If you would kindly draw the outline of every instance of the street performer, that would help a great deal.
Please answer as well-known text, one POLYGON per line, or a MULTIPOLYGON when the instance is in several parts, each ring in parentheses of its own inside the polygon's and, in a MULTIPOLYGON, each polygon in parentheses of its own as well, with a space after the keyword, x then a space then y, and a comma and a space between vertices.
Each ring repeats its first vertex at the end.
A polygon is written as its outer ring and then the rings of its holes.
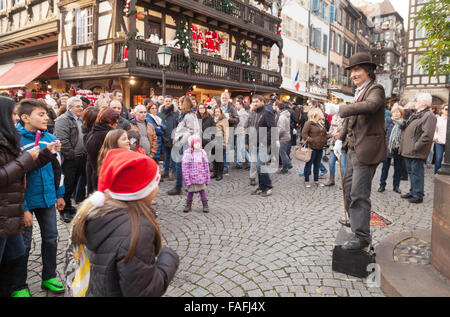
POLYGON ((341 153, 344 143, 347 148, 347 166, 344 178, 344 191, 345 207, 350 219, 350 227, 355 236, 342 246, 342 249, 352 252, 362 250, 371 243, 370 223, 371 203, 370 198, 372 181, 378 164, 386 159, 386 151, 384 123, 385 107, 386 103, 384 87, 375 83, 375 73, 376 65, 372 62, 369 54, 360 52, 353 55, 350 59, 350 66, 346 68, 350 73, 350 78, 357 87, 354 98, 355 104, 327 104, 327 114, 336 114, 345 119, 344 125, 333 150, 338 157, 341 153))

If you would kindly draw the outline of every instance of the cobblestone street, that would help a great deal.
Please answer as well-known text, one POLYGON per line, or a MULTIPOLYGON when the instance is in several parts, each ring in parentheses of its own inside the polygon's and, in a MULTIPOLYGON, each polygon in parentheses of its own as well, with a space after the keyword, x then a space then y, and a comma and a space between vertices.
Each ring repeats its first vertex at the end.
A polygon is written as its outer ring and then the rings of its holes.
MULTIPOLYGON (((258 297, 263 296, 326 296, 379 297, 385 296, 378 287, 367 288, 366 280, 331 271, 332 245, 339 229, 338 219, 343 217, 342 194, 338 186, 305 188, 303 178, 298 175, 298 170, 302 170, 302 164, 294 160, 295 167, 287 175, 271 174, 275 192, 270 197, 250 196, 251 191, 256 188, 248 185, 248 171, 234 169, 219 182, 213 180, 207 191, 211 212, 207 214, 202 213, 200 196, 194 196, 193 211, 186 214, 182 212, 186 196, 168 196, 165 192, 175 184, 166 180, 161 184, 155 207, 159 214, 158 219, 165 243, 180 255, 180 267, 165 295, 169 297, 240 296, 258 297)), ((386 228, 372 227, 374 245, 390 234, 394 233, 431 228, 431 218, 433 207, 433 169, 425 169, 425 195, 423 204, 411 204, 392 191, 392 178, 393 168, 391 168, 386 192, 377 193, 381 167, 377 170, 372 187, 372 209, 394 223, 386 228)), ((41 257, 39 229, 35 220, 32 250, 30 257, 28 281, 32 295, 36 297, 54 296, 40 290, 41 257)), ((59 240, 58 263, 58 276, 63 280, 64 254, 68 239, 68 226, 58 218, 59 240)), ((404 194, 409 188, 409 182, 402 180, 400 188, 404 194)))

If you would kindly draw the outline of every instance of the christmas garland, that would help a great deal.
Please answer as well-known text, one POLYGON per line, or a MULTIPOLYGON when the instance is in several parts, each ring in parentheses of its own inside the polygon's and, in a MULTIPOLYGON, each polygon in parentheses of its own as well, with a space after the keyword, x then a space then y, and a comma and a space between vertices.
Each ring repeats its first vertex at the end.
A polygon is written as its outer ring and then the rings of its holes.
POLYGON ((180 49, 184 51, 184 57, 182 58, 181 67, 183 68, 187 68, 191 66, 194 71, 198 68, 197 62, 193 59, 190 58, 190 54, 192 51, 192 32, 191 28, 189 28, 186 20, 182 19, 176 31, 176 34, 174 40, 178 40, 177 44, 180 48, 180 49))

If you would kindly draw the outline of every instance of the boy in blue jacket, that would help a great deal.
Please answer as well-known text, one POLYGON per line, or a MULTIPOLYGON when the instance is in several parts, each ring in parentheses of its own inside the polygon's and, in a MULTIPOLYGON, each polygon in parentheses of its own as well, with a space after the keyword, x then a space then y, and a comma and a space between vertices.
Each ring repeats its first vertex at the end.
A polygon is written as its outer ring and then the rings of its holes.
MULTIPOLYGON (((27 267, 29 254, 31 247, 33 223, 33 214, 35 215, 40 227, 42 243, 41 247, 43 268, 42 273, 42 288, 57 294, 64 292, 64 287, 56 278, 57 237, 58 237, 55 205, 58 210, 62 210, 65 204, 63 198, 64 188, 60 165, 55 155, 55 160, 40 168, 26 174, 26 190, 24 204, 24 214, 25 230, 23 235, 25 247, 25 255, 20 262, 12 283, 13 297, 31 297, 27 283, 27 267)), ((35 146, 37 131, 41 131, 39 143, 40 149, 58 139, 47 131, 48 118, 46 105, 36 100, 26 99, 20 102, 18 112, 20 120, 17 125, 17 129, 21 137, 21 148, 23 152, 35 146)))

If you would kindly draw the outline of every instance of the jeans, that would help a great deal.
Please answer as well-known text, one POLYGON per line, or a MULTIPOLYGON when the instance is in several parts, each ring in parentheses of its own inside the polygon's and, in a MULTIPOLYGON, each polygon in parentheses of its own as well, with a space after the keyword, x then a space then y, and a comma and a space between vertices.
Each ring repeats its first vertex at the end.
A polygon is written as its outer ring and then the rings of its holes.
POLYGON ((175 174, 175 164, 171 157, 171 153, 172 147, 163 146, 164 160, 164 173, 169 173, 170 169, 171 164, 172 166, 172 174, 175 174))
MULTIPOLYGON (((57 258, 57 241, 58 233, 57 229, 56 210, 55 205, 47 208, 42 208, 31 210, 29 211, 35 215, 39 225, 41 234, 41 249, 43 269, 42 270, 42 281, 57 277, 56 276, 57 258)), ((25 256, 22 257, 18 265, 17 272, 13 278, 13 283, 12 287, 13 291, 20 290, 27 287, 27 282, 28 260, 31 247, 33 227, 26 227, 23 236, 25 248, 25 256)))
POLYGON ((405 158, 406 164, 407 169, 410 180, 410 189, 409 193, 415 198, 419 199, 423 199, 424 195, 424 167, 425 161, 420 159, 405 158))
POLYGON ((435 174, 441 168, 442 160, 443 160, 443 156, 445 149, 445 145, 443 144, 436 143, 435 146, 435 151, 436 155, 435 160, 435 174))
POLYGON ((246 136, 244 135, 237 135, 236 140, 236 151, 237 161, 236 165, 240 167, 247 161, 249 165, 250 163, 250 159, 249 154, 246 148, 245 147, 245 142, 246 136))
POLYGON ((273 188, 273 186, 270 178, 269 173, 265 172, 262 171, 262 166, 267 164, 261 160, 261 158, 262 154, 267 154, 267 149, 265 148, 258 148, 258 155, 256 165, 257 172, 258 178, 259 189, 263 190, 261 191, 266 191, 272 188, 273 188))
POLYGON ((358 238, 367 242, 371 244, 370 223, 371 202, 370 198, 372 181, 376 171, 377 165, 367 165, 360 163, 353 148, 347 152, 347 164, 346 173, 344 179, 344 187, 345 209, 349 215, 352 231, 358 238))
POLYGON ((291 146, 291 140, 286 140, 288 141, 280 141, 280 153, 282 164, 282 170, 286 171, 291 168, 292 168, 292 165, 291 160, 288 155, 288 150, 291 146))
POLYGON ((64 196, 65 206, 64 210, 69 212, 72 208, 72 200, 71 202, 72 195, 75 191, 78 183, 78 181, 85 172, 86 171, 85 166, 86 157, 80 156, 75 159, 71 160, 64 160, 62 165, 62 169, 64 176, 64 180, 65 192, 64 196))
MULTIPOLYGON (((330 177, 335 177, 335 165, 338 160, 336 155, 335 155, 333 150, 330 151, 329 167, 330 173, 330 177)), ((347 161, 347 156, 345 152, 342 152, 340 159, 342 172, 341 178, 342 176, 342 179, 345 174, 345 170, 347 161)))
MULTIPOLYGON (((402 158, 394 154, 393 158, 394 164, 393 186, 393 188, 398 188, 400 184, 401 172, 401 168, 402 161, 401 163, 402 158)), ((382 187, 386 187, 386 182, 388 175, 389 169, 391 164, 392 158, 389 157, 383 162, 382 167, 382 171, 380 179, 380 186, 382 187)))
POLYGON ((304 172, 305 182, 309 182, 309 177, 311 173, 311 168, 313 164, 314 166, 313 168, 314 182, 318 182, 319 178, 319 173, 323 151, 324 150, 312 150, 312 153, 310 161, 305 164, 304 172))
POLYGON ((20 233, 19 235, 10 236, 0 239, 0 264, 3 260, 7 262, 11 261, 23 255, 25 252, 23 237, 20 233))
POLYGON ((319 169, 322 174, 326 174, 328 172, 326 168, 323 164, 324 163, 320 162, 319 169))
POLYGON ((224 169, 227 170, 230 168, 231 162, 234 158, 234 149, 232 149, 230 144, 228 142, 224 151, 223 156, 224 169))

